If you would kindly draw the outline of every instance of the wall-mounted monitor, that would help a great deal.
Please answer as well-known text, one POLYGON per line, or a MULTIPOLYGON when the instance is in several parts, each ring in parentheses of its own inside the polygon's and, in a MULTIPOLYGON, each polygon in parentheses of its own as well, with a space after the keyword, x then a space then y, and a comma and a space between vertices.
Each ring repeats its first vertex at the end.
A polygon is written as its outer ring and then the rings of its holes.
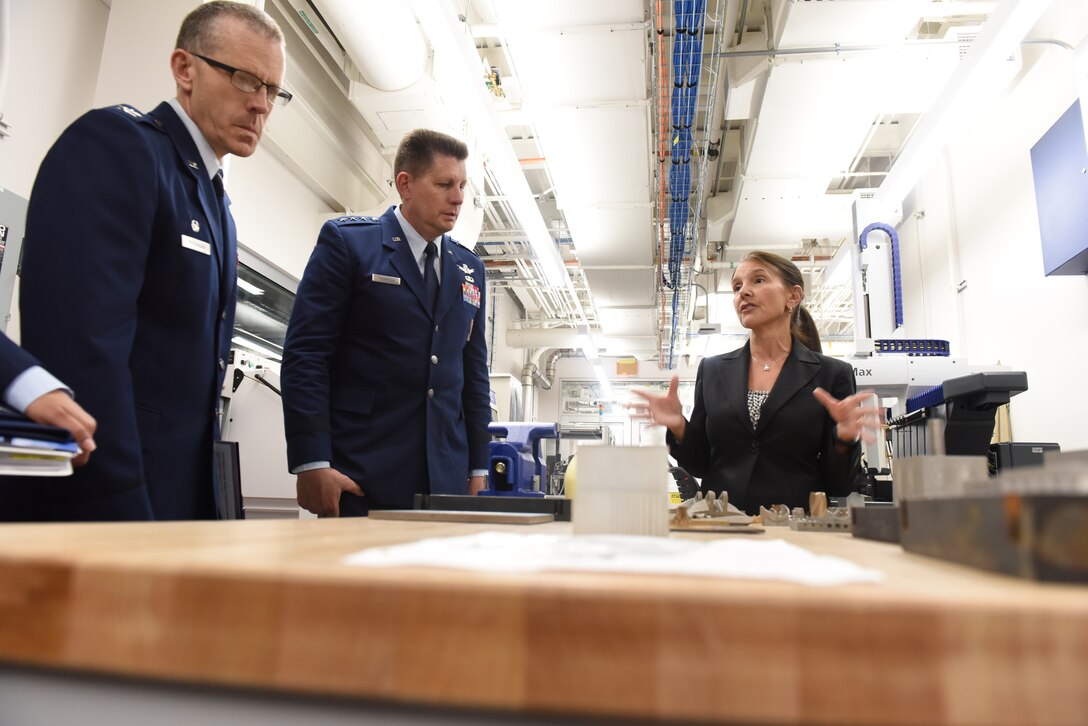
POLYGON ((1088 151, 1079 99, 1065 112, 1031 149, 1031 158, 1040 229, 1045 275, 1077 275, 1088 274, 1088 151))

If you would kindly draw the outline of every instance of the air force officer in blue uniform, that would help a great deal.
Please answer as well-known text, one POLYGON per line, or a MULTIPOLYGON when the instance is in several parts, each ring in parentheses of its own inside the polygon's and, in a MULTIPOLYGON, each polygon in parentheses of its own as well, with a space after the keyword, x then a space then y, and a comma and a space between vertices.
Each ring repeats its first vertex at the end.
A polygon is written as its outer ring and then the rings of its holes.
POLYGON ((416 130, 401 142, 393 168, 402 203, 378 217, 345 217, 325 223, 299 287, 286 339, 281 379, 290 468, 297 475, 299 505, 321 516, 366 515, 370 509, 411 508, 414 493, 476 494, 485 484, 490 406, 485 337, 484 267, 481 259, 446 235, 454 227, 465 195, 467 147, 457 139, 429 130, 416 130))
POLYGON ((255 151, 273 104, 290 100, 281 87, 285 64, 282 32, 268 16, 243 3, 212 2, 200 6, 184 20, 170 62, 178 96, 145 114, 125 104, 91 111, 66 130, 43 161, 31 195, 22 276, 21 306, 24 347, 75 390, 99 424, 96 455, 70 479, 5 488, 0 514, 16 519, 206 519, 217 515, 212 459, 219 393, 229 351, 236 295, 236 234, 219 172, 224 155, 249 156, 255 151))

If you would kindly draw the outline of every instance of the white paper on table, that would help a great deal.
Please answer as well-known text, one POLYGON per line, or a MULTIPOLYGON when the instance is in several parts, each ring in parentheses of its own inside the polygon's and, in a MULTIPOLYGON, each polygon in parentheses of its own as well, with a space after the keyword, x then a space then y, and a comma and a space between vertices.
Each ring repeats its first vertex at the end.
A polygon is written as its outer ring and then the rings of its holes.
POLYGON ((581 536, 484 532, 466 536, 426 539, 407 544, 364 550, 345 557, 345 564, 369 567, 423 566, 494 572, 533 572, 552 570, 664 574, 785 581, 817 586, 881 582, 884 576, 878 571, 861 567, 839 557, 819 555, 781 540, 765 541, 722 539, 703 542, 688 539, 614 535, 581 536))

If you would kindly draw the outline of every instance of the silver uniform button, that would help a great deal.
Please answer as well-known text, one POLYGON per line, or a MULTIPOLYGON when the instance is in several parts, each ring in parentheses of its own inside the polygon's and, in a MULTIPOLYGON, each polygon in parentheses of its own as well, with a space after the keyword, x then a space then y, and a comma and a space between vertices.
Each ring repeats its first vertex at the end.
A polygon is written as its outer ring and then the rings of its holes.
POLYGON ((436 325, 434 330, 435 330, 436 333, 439 332, 439 326, 436 325))
POLYGON ((434 389, 428 389, 427 394, 428 399, 433 399, 434 395, 434 389))
POLYGON ((432 364, 436 364, 438 363, 438 359, 437 355, 432 355, 430 359, 432 364))
POLYGON ((220 358, 218 361, 218 363, 220 370, 225 370, 226 364, 224 359, 220 358))

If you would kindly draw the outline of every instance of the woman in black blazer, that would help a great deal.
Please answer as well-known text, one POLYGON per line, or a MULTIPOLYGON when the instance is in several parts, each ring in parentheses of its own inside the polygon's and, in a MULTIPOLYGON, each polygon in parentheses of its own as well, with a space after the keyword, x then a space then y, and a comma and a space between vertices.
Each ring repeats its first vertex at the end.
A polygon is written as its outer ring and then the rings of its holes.
POLYGON ((698 370, 691 421, 684 419, 674 375, 667 394, 638 393, 645 400, 632 408, 635 416, 666 426, 671 455, 691 474, 702 479, 702 491, 728 491, 730 502, 750 514, 774 504, 808 508, 810 492, 821 491, 831 495, 847 495, 862 483, 859 440, 878 425, 877 408, 858 408, 869 392, 857 393, 852 365, 824 356, 813 320, 801 304, 804 283, 799 270, 791 261, 771 253, 753 252, 738 265, 732 279, 735 309, 742 324, 752 332, 742 349, 704 359, 698 370))

